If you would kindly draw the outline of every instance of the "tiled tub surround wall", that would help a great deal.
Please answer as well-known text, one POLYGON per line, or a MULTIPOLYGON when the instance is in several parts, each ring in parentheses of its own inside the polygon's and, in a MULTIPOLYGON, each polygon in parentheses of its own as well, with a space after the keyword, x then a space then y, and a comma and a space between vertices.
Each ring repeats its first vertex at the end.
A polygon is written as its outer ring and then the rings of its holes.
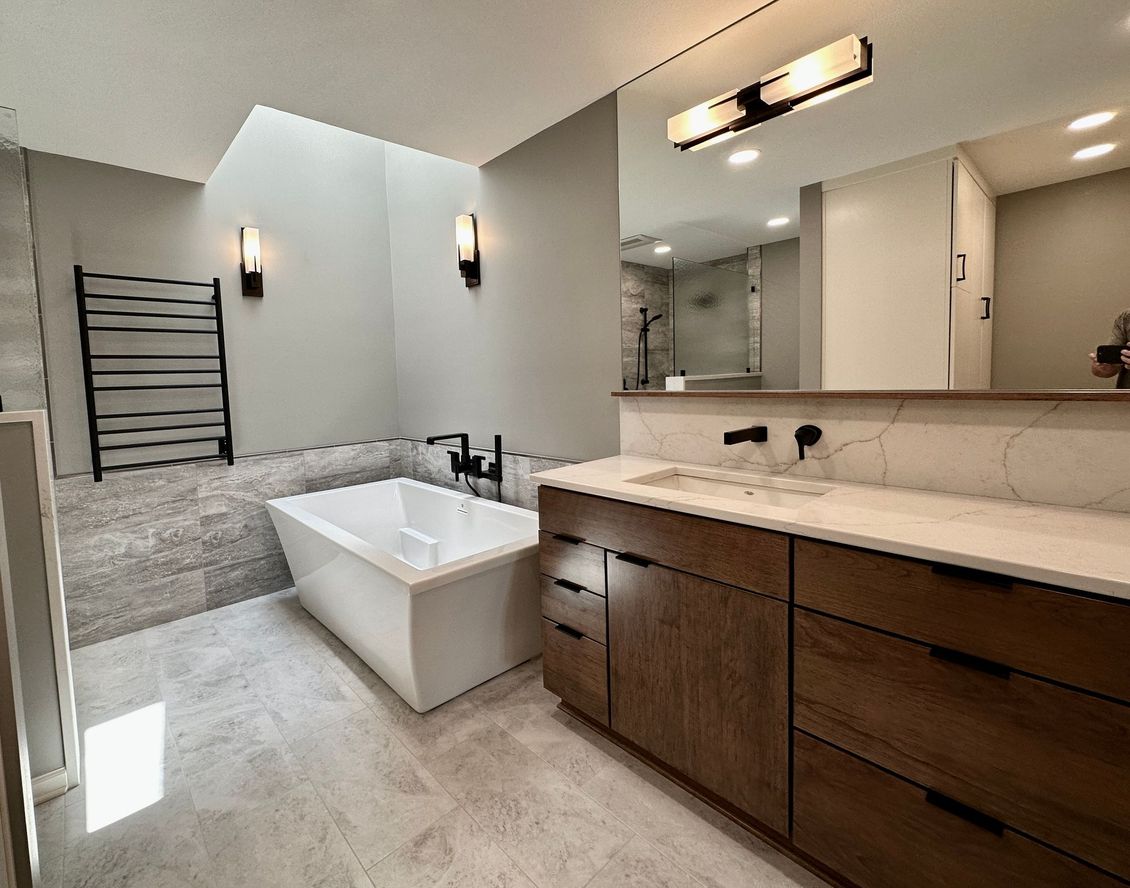
POLYGON ((12 109, 0 107, 0 394, 7 410, 43 409, 47 406, 40 318, 33 263, 24 160, 19 146, 16 113, 12 109))
POLYGON ((650 318, 662 313, 663 317, 653 323, 649 330, 648 355, 649 389, 664 389, 666 376, 672 375, 672 300, 671 285, 672 273, 670 267, 663 268, 625 261, 621 261, 621 332, 622 376, 627 389, 635 389, 637 353, 641 320, 640 308, 647 306, 650 318))
POLYGON ((1125 404, 1057 401, 992 401, 702 398, 654 397, 620 399, 621 452, 627 454, 709 465, 783 473, 791 476, 833 479, 1115 511, 1130 512, 1130 479, 1125 466, 1130 447, 1130 411, 1125 404), (768 425, 770 438, 766 444, 723 445, 723 432, 756 424, 768 425), (825 434, 800 463, 792 432, 805 422, 819 425, 825 434))
MULTIPOLYGON (((445 448, 401 439, 237 458, 234 466, 206 463, 109 474, 98 484, 87 474, 56 479, 60 542, 71 644, 78 647, 287 588, 293 583, 282 549, 263 503, 269 499, 404 476, 455 489, 445 448)), ((504 454, 504 502, 536 509, 536 486, 527 478, 531 472, 562 466, 566 462, 504 454)), ((482 494, 493 497, 493 484, 481 482, 482 494)))

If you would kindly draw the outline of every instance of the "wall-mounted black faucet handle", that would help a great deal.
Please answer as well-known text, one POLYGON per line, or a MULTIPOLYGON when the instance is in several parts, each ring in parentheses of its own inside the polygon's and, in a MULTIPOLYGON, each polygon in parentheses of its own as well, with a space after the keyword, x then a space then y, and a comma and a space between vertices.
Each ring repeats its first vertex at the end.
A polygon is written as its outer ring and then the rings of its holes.
POLYGON ((768 431, 766 426, 753 426, 748 428, 724 432, 724 445, 732 445, 744 442, 765 443, 768 438, 768 431))
POLYGON ((800 461, 806 459, 806 448, 815 444, 822 438, 822 431, 818 426, 806 424, 801 426, 795 431, 794 436, 798 444, 799 456, 800 461))

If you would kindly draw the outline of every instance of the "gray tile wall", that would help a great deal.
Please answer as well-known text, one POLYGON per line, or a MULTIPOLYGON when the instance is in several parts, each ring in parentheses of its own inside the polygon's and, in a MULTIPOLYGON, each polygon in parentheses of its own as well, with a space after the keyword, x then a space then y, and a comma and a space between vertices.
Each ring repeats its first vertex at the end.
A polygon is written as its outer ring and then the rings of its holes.
POLYGON ((662 314, 662 318, 654 323, 649 330, 648 355, 650 384, 645 388, 661 390, 665 388, 665 377, 671 375, 673 365, 671 327, 672 312, 671 299, 671 269, 621 261, 621 319, 622 375, 628 388, 635 389, 638 340, 641 318, 639 309, 646 305, 651 315, 662 314))
POLYGON ((47 406, 40 319, 32 251, 24 160, 19 146, 16 115, 12 109, 0 107, 0 394, 6 410, 42 409, 47 406))
MULTIPOLYGON (((55 480, 65 589, 72 645, 78 647, 290 587, 293 581, 264 503, 268 499, 406 476, 453 489, 467 489, 452 480, 446 446, 400 439, 240 458, 232 465, 205 463, 108 474, 100 484, 84 474, 55 480)), ((536 510, 536 486, 528 480, 529 473, 566 464, 562 461, 504 453, 503 501, 536 510)), ((481 481, 482 495, 494 497, 494 485, 481 481)))

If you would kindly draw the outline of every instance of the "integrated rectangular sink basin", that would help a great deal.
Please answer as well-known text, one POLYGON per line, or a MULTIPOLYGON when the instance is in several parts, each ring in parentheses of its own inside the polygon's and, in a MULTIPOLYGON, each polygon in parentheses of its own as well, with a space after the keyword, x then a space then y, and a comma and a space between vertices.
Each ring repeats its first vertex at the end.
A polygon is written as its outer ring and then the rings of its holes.
POLYGON ((632 478, 625 479, 625 483, 639 484, 646 486, 782 508, 796 509, 835 489, 831 484, 752 475, 742 472, 731 472, 700 467, 672 466, 661 470, 632 478))

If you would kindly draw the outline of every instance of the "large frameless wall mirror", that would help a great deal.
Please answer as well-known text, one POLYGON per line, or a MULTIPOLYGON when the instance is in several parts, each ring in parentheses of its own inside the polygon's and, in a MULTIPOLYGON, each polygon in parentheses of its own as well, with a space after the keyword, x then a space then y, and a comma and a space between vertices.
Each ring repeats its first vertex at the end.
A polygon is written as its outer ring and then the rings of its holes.
POLYGON ((1123 0, 1052 4, 1013 0, 907 3, 902 0, 779 0, 618 90, 623 388, 627 389, 1069 390, 1129 387, 1130 374, 1090 359, 1097 346, 1130 340, 1130 210, 1130 6, 1123 0))

